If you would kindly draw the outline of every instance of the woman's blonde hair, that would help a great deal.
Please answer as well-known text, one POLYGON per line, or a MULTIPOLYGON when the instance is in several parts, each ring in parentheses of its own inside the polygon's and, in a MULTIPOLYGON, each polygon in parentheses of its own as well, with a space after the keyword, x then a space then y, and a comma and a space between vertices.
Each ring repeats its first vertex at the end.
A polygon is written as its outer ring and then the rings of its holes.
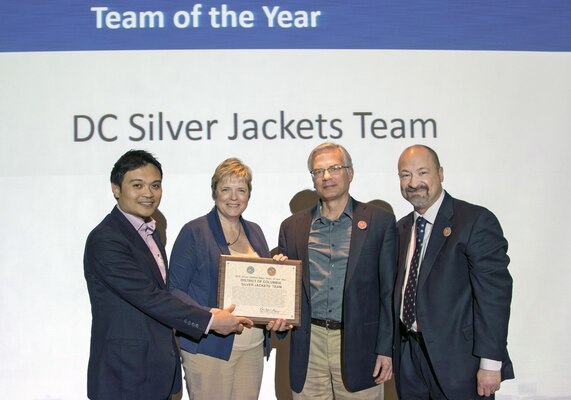
POLYGON ((252 188, 251 181, 252 183, 252 173, 250 168, 241 162, 238 158, 233 157, 225 160, 218 165, 211 179, 212 198, 216 200, 216 190, 218 185, 222 180, 233 176, 234 177, 242 178, 247 185, 248 189, 248 198, 251 194, 252 188))

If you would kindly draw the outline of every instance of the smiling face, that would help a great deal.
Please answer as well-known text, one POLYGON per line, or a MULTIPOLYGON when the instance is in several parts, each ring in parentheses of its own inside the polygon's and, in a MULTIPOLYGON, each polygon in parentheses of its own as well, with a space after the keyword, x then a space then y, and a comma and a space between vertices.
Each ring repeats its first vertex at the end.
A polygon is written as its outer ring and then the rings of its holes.
POLYGON ((399 158, 398 167, 400 182, 401 193, 405 199, 411 203, 416 211, 422 215, 436 202, 442 192, 443 172, 443 168, 439 166, 435 157, 429 150, 421 146, 413 146, 406 149, 399 158))
POLYGON ((239 218, 248 205, 250 194, 248 186, 244 178, 233 175, 229 175, 218 182, 214 192, 214 198, 216 207, 221 216, 231 220, 239 218))
POLYGON ((345 165, 341 151, 337 149, 334 150, 321 152, 315 155, 311 168, 313 170, 318 169, 322 169, 326 170, 322 176, 313 178, 314 187, 321 200, 326 202, 331 201, 340 200, 348 197, 349 189, 353 176, 353 168, 343 168, 332 174, 326 169, 336 165, 345 165))
POLYGON ((157 167, 151 164, 148 164, 142 167, 126 172, 123 178, 121 185, 112 184, 112 190, 120 208, 126 213, 145 219, 151 216, 159 206, 162 195, 162 191, 161 174, 157 167))

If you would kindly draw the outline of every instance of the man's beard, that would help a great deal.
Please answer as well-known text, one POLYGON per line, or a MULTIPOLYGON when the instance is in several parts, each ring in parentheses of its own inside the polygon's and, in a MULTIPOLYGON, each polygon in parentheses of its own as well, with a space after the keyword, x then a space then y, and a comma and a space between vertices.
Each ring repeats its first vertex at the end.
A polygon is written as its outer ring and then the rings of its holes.
POLYGON ((407 200, 416 208, 421 208, 426 205, 429 199, 429 190, 427 186, 423 185, 413 189, 407 188, 406 190, 407 196, 407 200), (421 193, 424 192, 424 194, 421 193))

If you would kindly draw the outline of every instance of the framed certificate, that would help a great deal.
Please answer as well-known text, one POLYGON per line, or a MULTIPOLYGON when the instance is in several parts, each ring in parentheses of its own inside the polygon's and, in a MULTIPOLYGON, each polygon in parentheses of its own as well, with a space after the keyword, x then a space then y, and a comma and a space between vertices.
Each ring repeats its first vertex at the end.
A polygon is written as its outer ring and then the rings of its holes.
POLYGON ((279 262, 269 258, 251 258, 225 255, 221 255, 219 261, 218 302, 218 308, 224 308, 236 303, 235 315, 247 317, 255 323, 265 324, 270 321, 280 318, 286 320, 288 324, 299 327, 300 321, 301 281, 301 260, 290 260, 279 262))

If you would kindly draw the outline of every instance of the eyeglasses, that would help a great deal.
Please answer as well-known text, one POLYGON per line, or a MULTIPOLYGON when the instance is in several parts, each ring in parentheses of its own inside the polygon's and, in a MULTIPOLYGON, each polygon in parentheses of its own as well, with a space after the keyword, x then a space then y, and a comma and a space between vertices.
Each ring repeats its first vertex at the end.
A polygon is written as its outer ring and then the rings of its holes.
POLYGON ((310 171, 310 174, 315 178, 319 178, 323 177, 326 171, 331 175, 338 175, 341 171, 343 169, 348 168, 346 169, 351 168, 351 166, 335 165, 334 165, 325 169, 321 168, 314 169, 310 171))

